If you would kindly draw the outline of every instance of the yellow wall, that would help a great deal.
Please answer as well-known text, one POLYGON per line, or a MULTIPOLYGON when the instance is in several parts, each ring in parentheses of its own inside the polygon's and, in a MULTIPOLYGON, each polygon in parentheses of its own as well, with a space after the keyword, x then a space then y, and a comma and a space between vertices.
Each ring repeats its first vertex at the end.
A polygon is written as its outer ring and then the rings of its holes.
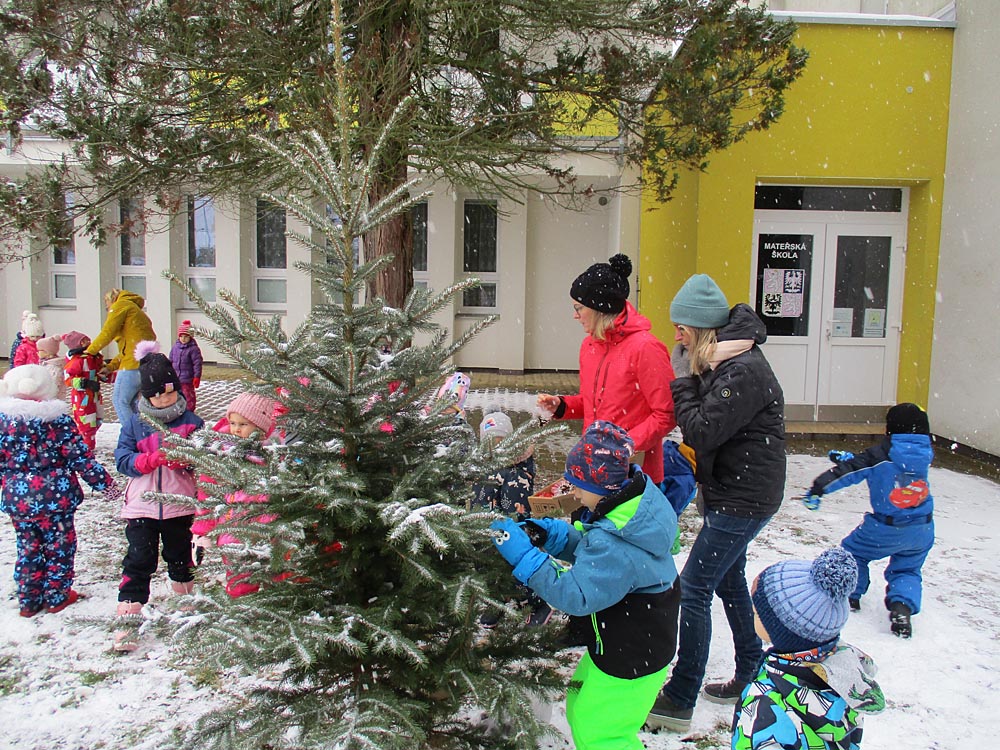
POLYGON ((910 187, 908 242, 897 399, 927 403, 947 133, 953 29, 948 28, 814 24, 800 24, 795 42, 811 53, 805 72, 786 94, 786 110, 775 126, 711 157, 706 173, 685 173, 672 201, 657 205, 649 194, 644 195, 641 234, 642 312, 654 322, 654 332, 666 342, 674 339, 668 315, 670 299, 690 273, 703 272, 714 276, 732 303, 750 298, 755 182, 827 185, 885 185, 910 187))

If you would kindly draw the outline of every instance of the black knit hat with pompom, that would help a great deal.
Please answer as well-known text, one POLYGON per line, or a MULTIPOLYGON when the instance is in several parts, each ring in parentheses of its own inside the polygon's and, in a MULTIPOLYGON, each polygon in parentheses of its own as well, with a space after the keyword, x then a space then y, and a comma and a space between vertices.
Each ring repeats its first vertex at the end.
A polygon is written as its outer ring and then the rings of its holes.
POLYGON ((632 263, 626 255, 620 253, 615 255, 606 263, 595 263, 575 279, 571 288, 570 295, 573 299, 587 307, 603 313, 619 314, 625 307, 625 303, 630 291, 629 277, 632 271, 632 263))

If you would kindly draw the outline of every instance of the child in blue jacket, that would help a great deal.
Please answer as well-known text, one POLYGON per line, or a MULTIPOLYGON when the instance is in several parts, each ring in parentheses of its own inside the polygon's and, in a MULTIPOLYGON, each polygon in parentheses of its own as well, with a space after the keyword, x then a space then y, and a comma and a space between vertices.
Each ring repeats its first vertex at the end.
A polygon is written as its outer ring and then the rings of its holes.
POLYGON ((493 522, 494 542, 501 555, 514 567, 513 576, 571 619, 586 619, 589 629, 587 648, 572 677, 565 711, 577 749, 612 747, 642 750, 638 734, 666 677, 668 665, 675 653, 680 592, 670 546, 676 531, 676 515, 659 488, 629 461, 635 445, 624 429, 602 419, 591 424, 567 458, 565 476, 585 510, 573 525, 559 519, 545 518, 525 521, 539 547, 534 546, 524 528, 512 519, 493 522))
POLYGON ((815 480, 804 502, 809 510, 818 510, 823 495, 863 481, 868 483, 872 511, 866 514, 862 523, 841 542, 842 546, 854 556, 859 572, 857 585, 850 597, 851 610, 857 611, 870 583, 868 566, 871 561, 890 557, 885 576, 887 582, 885 604, 890 614, 891 631, 904 639, 912 636, 911 616, 921 609, 922 581, 921 568, 934 542, 933 501, 928 482, 928 470, 933 458, 927 413, 914 403, 900 403, 889 409, 886 419, 886 437, 881 443, 855 455, 845 452, 834 451, 829 455, 836 465, 815 480))

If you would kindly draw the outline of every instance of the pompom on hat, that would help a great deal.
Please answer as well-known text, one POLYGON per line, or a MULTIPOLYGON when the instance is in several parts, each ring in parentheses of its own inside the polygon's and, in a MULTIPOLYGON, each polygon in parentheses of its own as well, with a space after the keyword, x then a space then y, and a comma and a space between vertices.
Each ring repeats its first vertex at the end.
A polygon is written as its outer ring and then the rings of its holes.
POLYGON ((65 343, 70 353, 71 351, 84 348, 84 341, 90 341, 90 337, 83 333, 74 330, 64 334, 60 337, 64 344, 65 343))
POLYGON ((625 429, 608 421, 597 420, 589 426, 580 440, 570 451, 567 457, 564 478, 576 487, 605 497, 621 488, 628 480, 631 458, 634 453, 634 442, 625 429))
POLYGON ((670 318, 672 323, 703 329, 715 329, 723 327, 729 322, 730 307, 724 294, 714 280, 706 274, 695 274, 688 279, 674 297, 670 307, 670 318))
POLYGON ((53 358, 57 356, 62 342, 61 338, 57 336, 49 336, 38 340, 36 345, 37 349, 40 354, 45 354, 47 358, 53 358))
POLYGON ((570 292, 571 298, 589 308, 602 313, 617 314, 623 310, 630 291, 629 278, 632 272, 632 262, 626 255, 620 253, 615 255, 606 263, 595 263, 576 278, 572 284, 570 292))
POLYGON ((842 548, 838 547, 823 552, 813 561, 793 560, 783 561, 768 567, 758 576, 752 599, 755 610, 769 636, 775 651, 779 653, 794 653, 814 649, 837 638, 849 615, 848 596, 856 589, 858 575, 857 566, 853 556, 842 548))
POLYGON ((265 437, 269 437, 275 427, 275 420, 279 405, 277 401, 268 397, 248 392, 245 392, 234 398, 226 408, 226 417, 233 413, 240 415, 264 433, 265 437))
POLYGON ((44 327, 39 317, 34 313, 26 310, 22 315, 22 321, 20 330, 23 337, 30 337, 38 339, 45 336, 44 327))
POLYGON ((904 402, 891 407, 888 411, 886 417, 886 434, 890 435, 897 434, 919 434, 926 435, 930 434, 928 415, 923 409, 914 403, 904 402))
POLYGON ((192 336, 191 329, 191 320, 184 320, 178 325, 177 332, 177 336, 179 337, 183 335, 192 336))
POLYGON ((47 401, 55 399, 57 395, 57 385, 50 372, 45 366, 33 364, 25 364, 11 369, 4 375, 0 389, 0 395, 21 399, 35 401, 47 401))
POLYGON ((169 358, 160 352, 158 343, 154 341, 142 341, 135 346, 134 355, 139 362, 140 390, 142 396, 148 399, 174 391, 180 392, 181 384, 169 358))
POLYGON ((480 434, 480 439, 493 438, 501 438, 509 436, 513 431, 513 425, 511 419, 504 413, 498 409, 494 408, 486 409, 479 428, 480 434))

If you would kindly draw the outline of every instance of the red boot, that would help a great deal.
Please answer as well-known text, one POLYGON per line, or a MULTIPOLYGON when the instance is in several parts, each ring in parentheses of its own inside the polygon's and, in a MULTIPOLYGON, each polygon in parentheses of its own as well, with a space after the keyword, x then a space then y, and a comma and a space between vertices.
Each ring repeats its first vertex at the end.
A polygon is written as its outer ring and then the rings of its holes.
POLYGON ((60 604, 46 608, 46 612, 51 613, 56 613, 65 609, 69 606, 85 598, 85 595, 71 589, 66 599, 60 604))

